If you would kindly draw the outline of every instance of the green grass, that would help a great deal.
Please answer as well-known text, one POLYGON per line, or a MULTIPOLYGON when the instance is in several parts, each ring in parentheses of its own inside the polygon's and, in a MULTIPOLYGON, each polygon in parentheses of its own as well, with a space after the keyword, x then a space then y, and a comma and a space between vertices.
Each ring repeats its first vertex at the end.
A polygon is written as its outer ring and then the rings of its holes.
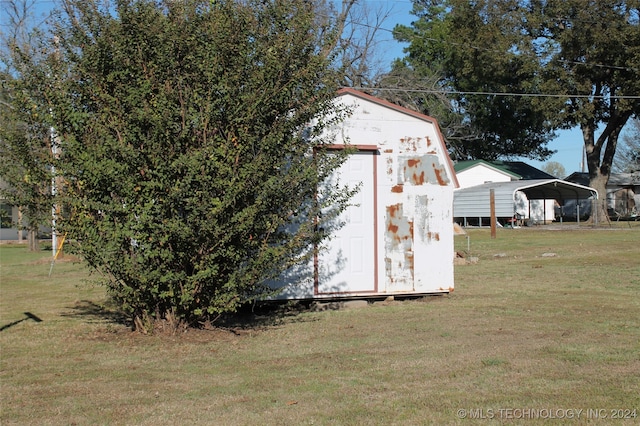
MULTIPOLYGON (((544 409, 584 409, 583 417, 572 424, 605 423, 585 416, 586 410, 635 409, 640 414, 640 228, 549 231, 542 229, 498 230, 497 239, 491 239, 488 229, 470 231, 470 255, 479 258, 478 263, 456 266, 456 290, 448 296, 376 303, 366 308, 306 312, 261 321, 253 327, 190 332, 174 336, 141 336, 115 321, 102 289, 86 283, 87 272, 81 264, 67 260, 56 263, 49 278, 51 252, 32 254, 17 246, 0 246, 0 327, 25 319, 0 331, 1 425, 180 424, 265 425, 314 424, 366 425, 475 424, 471 418, 460 419, 457 410, 544 409), (26 318, 24 311, 39 317, 41 323, 26 318)), ((559 424, 557 419, 526 420, 526 424, 559 424)), ((456 250, 466 250, 466 238, 456 237, 456 250)), ((495 415, 483 425, 507 421, 495 415)), ((638 417, 617 423, 637 424, 638 417)))

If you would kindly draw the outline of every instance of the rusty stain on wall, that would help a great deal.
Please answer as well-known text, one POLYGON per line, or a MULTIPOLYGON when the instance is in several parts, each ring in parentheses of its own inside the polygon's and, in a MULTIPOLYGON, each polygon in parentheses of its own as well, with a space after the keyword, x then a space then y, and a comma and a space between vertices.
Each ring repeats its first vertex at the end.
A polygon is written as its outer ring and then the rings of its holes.
POLYGON ((401 184, 397 185, 396 185, 391 188, 391 192, 394 193, 402 193, 403 191, 403 185, 401 184))
POLYGON ((426 183, 436 183, 442 186, 448 185, 450 181, 442 164, 440 164, 438 156, 430 154, 412 157, 404 157, 399 160, 404 174, 404 181, 409 182, 414 185, 422 185, 426 183))
POLYGON ((400 141, 400 152, 416 152, 418 151, 418 147, 421 138, 405 137, 407 138, 401 138, 400 141))
POLYGON ((387 206, 386 225, 386 240, 388 249, 409 249, 412 247, 413 237, 413 223, 408 217, 403 214, 403 204, 394 204, 396 205, 387 206))
POLYGON ((411 279, 412 283, 414 279, 414 255, 412 251, 408 251, 404 253, 405 257, 405 260, 404 264, 405 268, 407 268, 410 274, 411 279))
POLYGON ((427 232, 426 234, 428 242, 429 241, 431 241, 433 239, 437 241, 441 240, 440 239, 440 234, 437 232, 427 232))
POLYGON ((414 264, 414 255, 413 251, 414 239, 414 224, 412 220, 404 214, 402 203, 386 206, 385 230, 385 273, 388 286, 397 286, 404 289, 409 288, 413 288, 414 264))

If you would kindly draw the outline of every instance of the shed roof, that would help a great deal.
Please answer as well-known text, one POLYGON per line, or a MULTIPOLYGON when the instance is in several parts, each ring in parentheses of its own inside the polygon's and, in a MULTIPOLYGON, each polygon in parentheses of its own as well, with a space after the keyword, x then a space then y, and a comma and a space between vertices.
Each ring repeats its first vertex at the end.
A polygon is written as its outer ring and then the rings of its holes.
POLYGON ((434 125, 438 137, 436 142, 440 145, 443 156, 443 159, 446 163, 455 188, 460 186, 458 181, 453 163, 448 153, 449 151, 446 144, 438 123, 436 119, 432 117, 395 104, 352 88, 342 88, 337 92, 338 97, 346 95, 351 95, 355 97, 390 109, 400 113, 434 125))
POLYGON ((557 179, 538 179, 534 180, 525 180, 506 182, 498 182, 488 183, 458 190, 454 192, 454 217, 490 217, 489 195, 492 188, 494 190, 496 214, 497 217, 511 217, 514 213, 515 192, 519 191, 523 192, 529 200, 538 199, 556 199, 561 205, 566 200, 587 199, 591 197, 597 197, 597 191, 589 187, 557 179))

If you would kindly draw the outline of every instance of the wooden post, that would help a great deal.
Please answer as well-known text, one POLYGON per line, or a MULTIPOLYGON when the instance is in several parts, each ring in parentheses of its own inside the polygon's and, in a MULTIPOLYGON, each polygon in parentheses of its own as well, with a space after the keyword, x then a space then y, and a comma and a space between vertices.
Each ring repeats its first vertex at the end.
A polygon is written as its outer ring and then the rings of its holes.
POLYGON ((491 238, 494 239, 496 238, 496 228, 497 224, 495 208, 495 191, 494 189, 490 189, 490 212, 491 218, 490 216, 491 230, 491 238))

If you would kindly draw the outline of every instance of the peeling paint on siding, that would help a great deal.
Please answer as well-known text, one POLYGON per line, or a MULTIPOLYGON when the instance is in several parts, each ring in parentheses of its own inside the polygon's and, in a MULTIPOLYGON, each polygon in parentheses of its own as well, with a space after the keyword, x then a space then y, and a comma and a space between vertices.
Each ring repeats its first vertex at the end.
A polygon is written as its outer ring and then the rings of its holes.
POLYGON ((417 186, 427 183, 436 183, 441 186, 447 186, 450 182, 445 170, 444 166, 440 163, 437 155, 427 154, 426 155, 410 157, 401 157, 400 162, 404 175, 403 180, 417 186))
POLYGON ((403 208, 403 204, 399 203, 386 207, 385 230, 385 272, 387 283, 387 288, 405 290, 414 288, 414 254, 413 250, 414 240, 414 223, 404 213, 403 208))
MULTIPOLYGON (((430 228, 430 223, 431 215, 430 208, 434 208, 429 205, 429 199, 427 195, 416 196, 416 211, 415 215, 416 229, 417 234, 421 243, 430 243, 437 233, 432 232, 430 228)), ((439 241, 439 233, 436 240, 439 241)))
POLYGON ((400 139, 400 152, 414 153, 419 151, 417 150, 419 150, 418 146, 421 138, 406 137, 400 139))

